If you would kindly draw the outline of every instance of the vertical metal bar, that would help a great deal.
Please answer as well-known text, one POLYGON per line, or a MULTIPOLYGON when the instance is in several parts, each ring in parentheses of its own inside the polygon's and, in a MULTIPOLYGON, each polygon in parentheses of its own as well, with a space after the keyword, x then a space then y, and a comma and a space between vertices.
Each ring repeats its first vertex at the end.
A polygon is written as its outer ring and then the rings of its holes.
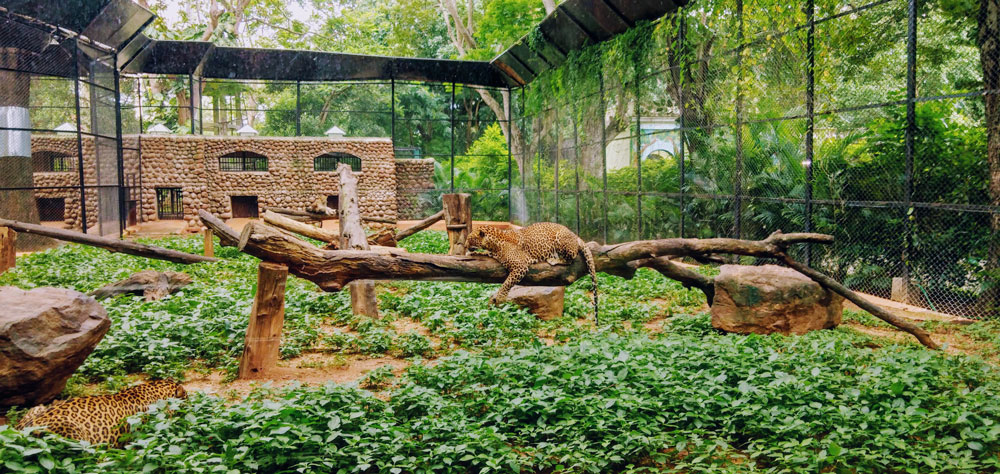
POLYGON ((743 183, 742 185, 743 151, 742 145, 743 137, 743 93, 742 89, 743 71, 743 52, 745 48, 744 41, 743 0, 737 0, 737 13, 738 23, 737 40, 738 44, 737 53, 736 115, 735 146, 734 185, 734 211, 733 234, 734 238, 741 238, 742 203, 743 183))
POLYGON ((911 203, 912 199, 913 166, 914 156, 914 141, 916 129, 915 118, 916 72, 917 14, 917 7, 916 0, 908 0, 907 62, 907 71, 906 82, 907 86, 905 148, 906 161, 905 168, 903 229, 904 245, 902 251, 902 276, 904 285, 909 285, 910 279, 910 256, 912 248, 912 229, 911 220, 913 211, 911 203))
POLYGON ((86 209, 85 180, 85 173, 83 149, 82 138, 82 126, 80 96, 79 57, 79 39, 75 39, 73 45, 73 66, 75 70, 73 76, 74 80, 75 100, 76 117, 77 139, 78 163, 78 171, 80 191, 80 212, 82 229, 83 233, 87 233, 88 229, 86 209))
POLYGON ((202 103, 201 103, 203 92, 203 80, 201 76, 197 76, 198 80, 198 89, 199 93, 198 96, 199 101, 198 105, 199 125, 199 134, 204 134, 204 123, 202 103))
POLYGON ((560 207, 559 196, 559 160, 562 152, 561 145, 561 131, 559 114, 557 106, 553 110, 555 121, 554 158, 554 193, 555 197, 554 218, 552 221, 557 223, 560 221, 559 216, 560 207))
POLYGON ((607 170, 607 154, 606 131, 606 123, 607 105, 605 99, 605 91, 603 77, 603 70, 598 73, 601 110, 600 122, 601 126, 601 147, 602 169, 603 203, 603 243, 608 244, 608 193, 607 170))
MULTIPOLYGON (((526 130, 525 96, 524 90, 524 86, 521 86, 520 90, 521 116, 521 123, 522 139, 525 144, 525 146, 522 152, 521 163, 523 164, 527 159, 527 145, 528 139, 523 136, 526 130)), ((519 171, 521 182, 522 193, 525 188, 525 170, 518 169, 519 171)))
POLYGON ((296 79, 296 101, 295 132, 295 136, 301 136, 301 81, 296 79))
MULTIPOLYGON (((112 55, 111 60, 114 67, 114 88, 115 94, 114 98, 116 127, 116 157, 118 174, 117 179, 119 201, 118 205, 119 209, 119 238, 123 236, 126 224, 125 188, 124 183, 124 165, 121 111, 120 74, 114 61, 116 56, 112 55)), ((192 115, 192 128, 193 126, 193 113, 192 115)))
POLYGON ((190 113, 189 117, 190 123, 191 134, 196 134, 195 121, 194 119, 195 115, 194 101, 195 93, 195 82, 193 74, 189 74, 189 109, 190 113))
POLYGON ((576 223, 575 230, 577 235, 580 235, 581 223, 580 192, 581 194, 580 183, 580 163, 581 159, 580 155, 579 130, 578 125, 579 111, 574 105, 573 112, 574 155, 575 189, 576 223))
POLYGON ((395 79, 392 77, 390 85, 390 139, 395 148, 396 122, 396 96, 395 79))
MULTIPOLYGON (((812 232, 813 198, 813 189, 814 181, 813 174, 814 152, 814 129, 815 125, 814 108, 814 81, 815 59, 814 41, 815 35, 815 0, 807 0, 808 15, 807 48, 807 69, 806 98, 807 122, 805 150, 806 156, 806 173, 805 232, 812 232)), ((805 265, 811 265, 812 244, 807 244, 805 250, 805 265)))
MULTIPOLYGON (((681 69, 678 74, 680 84, 678 84, 679 90, 679 123, 680 127, 679 136, 678 156, 679 172, 679 200, 680 220, 679 237, 685 237, 685 197, 684 190, 686 185, 685 180, 685 141, 686 137, 685 106, 685 101, 684 90, 686 81, 684 76, 686 64, 683 64, 683 55, 682 60, 681 69)), ((678 42, 677 49, 683 54, 686 24, 684 14, 678 16, 679 20, 678 42)))
POLYGON ((138 84, 137 91, 137 99, 139 118, 139 133, 142 134, 144 130, 144 125, 142 113, 142 74, 137 77, 138 84))
POLYGON ((636 126, 635 133, 636 137, 635 144, 635 155, 637 166, 637 187, 636 191, 637 203, 637 230, 636 239, 642 239, 642 198, 643 194, 642 183, 642 158, 641 141, 642 137, 641 128, 641 108, 640 104, 641 98, 640 72, 637 70, 635 74, 635 101, 634 105, 636 118, 635 125, 636 126))
POLYGON ((536 124, 540 124, 536 128, 536 152, 537 156, 536 163, 536 175, 537 203, 536 220, 541 218, 542 203, 541 172, 542 153, 541 142, 541 128, 539 118, 536 118, 536 124))
POLYGON ((455 191, 455 94, 456 90, 455 83, 452 83, 450 109, 451 142, 451 155, 450 178, 451 182, 450 189, 453 194, 455 191))
POLYGON ((513 98, 511 87, 507 87, 506 105, 505 109, 507 126, 507 183, 508 217, 507 221, 511 223, 512 217, 512 204, 513 200, 512 193, 512 154, 511 150, 513 129, 514 125, 512 114, 513 110, 512 103, 513 98))

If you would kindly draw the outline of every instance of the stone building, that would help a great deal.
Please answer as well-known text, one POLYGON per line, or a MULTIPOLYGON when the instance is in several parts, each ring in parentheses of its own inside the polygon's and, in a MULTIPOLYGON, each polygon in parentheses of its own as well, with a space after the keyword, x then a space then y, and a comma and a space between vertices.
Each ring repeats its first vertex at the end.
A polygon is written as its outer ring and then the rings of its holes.
MULTIPOLYGON (((433 188, 433 160, 396 160, 392 140, 385 138, 347 137, 342 138, 176 135, 143 134, 122 137, 125 149, 123 183, 126 187, 125 210, 129 224, 167 219, 187 221, 189 229, 200 228, 197 211, 206 210, 223 218, 260 216, 267 207, 304 209, 321 196, 332 209, 338 206, 339 179, 335 170, 340 163, 348 163, 358 175, 361 213, 367 217, 401 219, 423 217, 426 211, 419 207, 421 193, 433 188)), ((42 221, 62 221, 67 228, 82 229, 79 153, 76 135, 32 135, 35 196, 42 221)), ((98 183, 111 184, 100 175, 93 138, 84 136, 82 143, 84 192, 88 229, 100 225, 98 183)), ((118 178, 111 169, 112 180, 118 178)))

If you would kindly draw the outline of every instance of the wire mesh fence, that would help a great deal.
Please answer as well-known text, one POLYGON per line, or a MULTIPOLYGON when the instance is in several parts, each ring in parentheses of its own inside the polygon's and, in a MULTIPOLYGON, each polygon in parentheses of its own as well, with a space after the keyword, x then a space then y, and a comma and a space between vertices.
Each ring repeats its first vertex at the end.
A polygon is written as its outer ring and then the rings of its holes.
POLYGON ((523 145, 514 147, 515 161, 526 177, 514 183, 512 220, 521 224, 551 220, 579 229, 584 238, 610 242, 671 236, 763 238, 775 230, 833 233, 836 244, 796 249, 796 256, 844 281, 853 289, 935 310, 979 318, 997 315, 997 230, 992 222, 999 211, 988 194, 985 103, 997 91, 986 88, 976 40, 977 18, 958 18, 933 5, 904 0, 882 0, 860 5, 814 0, 780 5, 744 0, 697 1, 652 24, 639 25, 610 43, 571 58, 560 69, 540 76, 521 93, 517 121, 524 136, 523 145))

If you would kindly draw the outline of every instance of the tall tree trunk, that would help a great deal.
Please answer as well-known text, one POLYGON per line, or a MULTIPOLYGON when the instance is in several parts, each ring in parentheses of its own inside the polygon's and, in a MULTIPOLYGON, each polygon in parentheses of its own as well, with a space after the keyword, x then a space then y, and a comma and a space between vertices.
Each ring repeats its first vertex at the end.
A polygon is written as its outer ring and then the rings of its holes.
MULTIPOLYGON (((979 18, 979 41, 984 87, 987 92, 984 96, 985 104, 985 117, 987 132, 987 157, 990 175, 989 190, 992 205, 996 208, 1000 208, 1000 0, 981 0, 979 18)), ((981 294, 978 306, 983 310, 996 314, 1000 305, 1000 261, 1000 214, 994 212, 991 216, 991 231, 987 267, 987 289, 981 294)))

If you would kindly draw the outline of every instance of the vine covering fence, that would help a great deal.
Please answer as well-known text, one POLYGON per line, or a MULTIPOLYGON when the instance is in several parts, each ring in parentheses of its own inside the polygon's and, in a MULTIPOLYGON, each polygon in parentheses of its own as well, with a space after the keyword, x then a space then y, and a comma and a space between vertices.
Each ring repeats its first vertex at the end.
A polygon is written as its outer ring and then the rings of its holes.
POLYGON ((894 279, 912 304, 965 316, 986 317, 997 313, 991 277, 997 270, 989 249, 998 242, 990 217, 999 211, 989 200, 985 98, 999 91, 985 89, 977 37, 977 17, 965 17, 933 2, 882 0, 860 5, 821 1, 783 3, 742 0, 693 1, 677 14, 637 26, 609 41, 571 55, 565 64, 535 79, 514 101, 523 139, 515 145, 511 217, 514 222, 557 221, 577 230, 585 239, 613 242, 647 238, 728 236, 759 239, 775 230, 824 232, 836 235, 836 246, 804 248, 799 256, 860 291, 890 298, 894 279))

